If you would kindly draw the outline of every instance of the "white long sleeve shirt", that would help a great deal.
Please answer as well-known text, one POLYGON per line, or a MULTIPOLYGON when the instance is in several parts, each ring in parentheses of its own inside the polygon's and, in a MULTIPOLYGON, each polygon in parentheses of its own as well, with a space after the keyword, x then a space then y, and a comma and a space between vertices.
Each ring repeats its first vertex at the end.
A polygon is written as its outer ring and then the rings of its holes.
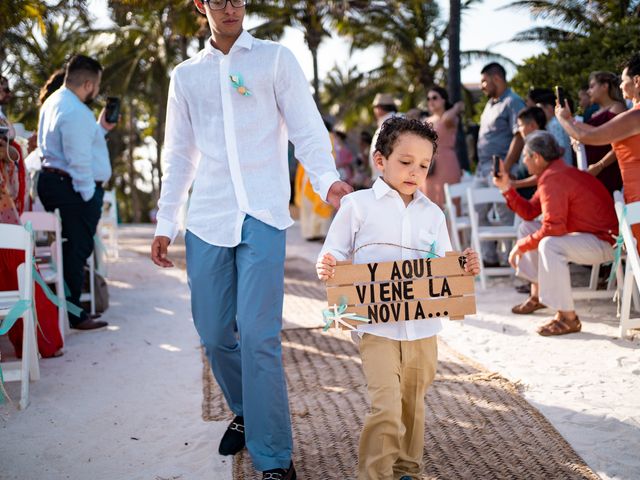
MULTIPOLYGON (((444 256, 446 251, 452 251, 444 214, 441 209, 427 198, 421 191, 417 190, 411 202, 406 207, 398 192, 387 185, 382 178, 378 178, 371 189, 357 191, 342 198, 341 205, 331 225, 319 258, 329 251, 339 261, 352 259, 354 264, 425 258, 425 253, 400 247, 416 248, 429 251, 435 240, 435 255, 444 256), (380 245, 362 246, 377 243, 386 243, 402 246, 380 245)), ((358 333, 368 333, 396 340, 417 340, 435 335, 443 328, 440 318, 404 321, 396 323, 358 325, 358 333)))
POLYGON ((178 212, 187 199, 189 187, 193 186, 187 218, 187 229, 209 244, 233 248, 240 243, 242 223, 247 214, 282 231, 293 223, 289 213, 290 186, 288 168, 288 139, 295 145, 296 155, 309 175, 313 188, 325 199, 331 185, 339 178, 331 152, 329 136, 310 93, 308 83, 292 52, 276 43, 256 39, 244 31, 226 56, 209 43, 198 54, 174 68, 169 89, 166 129, 163 156, 165 162, 156 233, 174 239, 178 231, 178 212), (242 95, 230 79, 239 75, 251 95, 242 95))

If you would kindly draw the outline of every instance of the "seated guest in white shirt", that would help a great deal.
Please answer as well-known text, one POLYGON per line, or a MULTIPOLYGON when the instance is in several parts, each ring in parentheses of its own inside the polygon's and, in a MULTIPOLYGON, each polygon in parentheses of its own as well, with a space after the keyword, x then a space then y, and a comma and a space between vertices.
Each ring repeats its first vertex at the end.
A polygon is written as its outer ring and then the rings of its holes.
MULTIPOLYGON (((345 196, 331 226, 317 264, 318 277, 325 281, 333 275, 336 261, 351 259, 357 264, 421 258, 425 256, 418 249, 444 256, 451 246, 443 212, 417 188, 427 180, 427 173, 436 148, 437 135, 429 124, 394 116, 383 124, 375 146, 374 162, 381 175, 370 189, 362 190, 345 196)), ((442 329, 440 318, 358 326, 360 350, 371 403, 371 412, 366 418, 360 441, 358 479, 399 478, 417 478, 421 476, 424 440, 424 396, 435 375, 437 360, 436 334, 442 329)), ((477 253, 468 248, 464 253, 467 258, 466 271, 479 274, 479 264, 477 253)))

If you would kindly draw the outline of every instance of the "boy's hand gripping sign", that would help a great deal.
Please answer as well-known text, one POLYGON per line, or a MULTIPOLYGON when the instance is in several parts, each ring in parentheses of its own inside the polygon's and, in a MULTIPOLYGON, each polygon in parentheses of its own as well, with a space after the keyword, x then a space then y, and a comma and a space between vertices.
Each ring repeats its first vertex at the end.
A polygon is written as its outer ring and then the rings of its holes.
POLYGON ((466 259, 460 252, 447 252, 444 258, 427 258, 355 265, 347 262, 340 262, 336 265, 334 277, 327 279, 327 293, 329 309, 324 310, 325 330, 332 326, 343 329, 353 329, 360 324, 385 324, 410 320, 427 320, 433 318, 448 317, 453 320, 459 320, 476 312, 474 280, 474 276, 464 270, 466 259))

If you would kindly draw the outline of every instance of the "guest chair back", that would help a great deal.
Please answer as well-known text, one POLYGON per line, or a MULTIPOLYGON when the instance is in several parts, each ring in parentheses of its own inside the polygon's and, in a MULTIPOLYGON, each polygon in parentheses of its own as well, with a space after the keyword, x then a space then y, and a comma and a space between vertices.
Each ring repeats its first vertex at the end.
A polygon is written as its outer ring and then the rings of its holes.
POLYGON ((519 222, 519 218, 516 214, 513 225, 501 226, 483 226, 479 225, 479 217, 475 206, 490 204, 507 203, 498 188, 490 187, 488 188, 469 188, 467 192, 469 214, 471 227, 471 239, 472 247, 477 251, 481 265, 480 278, 482 289, 486 289, 487 276, 497 276, 512 275, 514 272, 511 267, 504 267, 482 268, 483 260, 482 255, 481 242, 488 241, 509 242, 517 239, 517 226, 519 222))
POLYGON ((619 220, 619 230, 623 237, 624 243, 626 250, 626 264, 622 290, 620 318, 620 328, 619 333, 620 337, 626 336, 629 329, 634 328, 640 328, 640 318, 630 318, 631 303, 632 297, 635 297, 636 308, 638 308, 638 300, 637 291, 640 286, 640 257, 638 253, 638 246, 631 230, 631 226, 640 223, 640 200, 626 205, 619 191, 614 195, 616 212, 619 220))
POLYGON ((61 336, 64 342, 65 336, 69 329, 68 317, 64 285, 62 244, 63 240, 61 232, 61 221, 59 211, 57 208, 54 212, 24 212, 21 216, 21 221, 23 225, 30 221, 34 233, 42 232, 54 234, 54 240, 48 245, 35 248, 35 255, 39 262, 39 267, 40 273, 47 284, 55 284, 56 294, 59 302, 58 315, 59 327, 61 336))
POLYGON ((0 249, 12 249, 24 251, 24 262, 17 267, 18 291, 0 291, 0 331, 4 330, 3 326, 4 321, 8 321, 8 316, 14 307, 23 312, 19 315, 23 320, 23 335, 22 356, 21 360, 5 362, 1 364, 4 382, 21 381, 21 393, 19 407, 24 410, 29 404, 29 380, 39 380, 40 376, 36 334, 34 288, 32 271, 33 267, 33 234, 20 225, 0 224, 0 249))

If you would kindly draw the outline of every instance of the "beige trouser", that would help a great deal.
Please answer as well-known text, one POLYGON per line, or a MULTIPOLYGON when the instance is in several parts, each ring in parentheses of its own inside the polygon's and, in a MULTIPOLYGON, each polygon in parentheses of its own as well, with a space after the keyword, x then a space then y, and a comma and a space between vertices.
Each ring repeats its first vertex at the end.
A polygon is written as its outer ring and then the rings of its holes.
MULTIPOLYGON (((539 284, 539 292, 540 302, 555 310, 564 311, 574 311, 574 307, 569 266, 569 262, 584 265, 592 265, 614 260, 614 251, 611 245, 592 234, 575 232, 562 236, 554 236, 544 237, 540 242, 537 250, 529 251, 522 256, 518 264, 516 275, 531 282, 539 284)), ((536 231, 542 226, 539 221, 524 222, 519 225, 518 238, 523 238, 536 231)))
POLYGON ((371 404, 371 409, 366 417, 360 440, 358 480, 388 480, 397 479, 405 475, 418 480, 421 474, 424 443, 425 409, 425 393, 435 376, 437 364, 437 336, 413 341, 397 341, 365 333, 360 341, 360 351, 371 404))

